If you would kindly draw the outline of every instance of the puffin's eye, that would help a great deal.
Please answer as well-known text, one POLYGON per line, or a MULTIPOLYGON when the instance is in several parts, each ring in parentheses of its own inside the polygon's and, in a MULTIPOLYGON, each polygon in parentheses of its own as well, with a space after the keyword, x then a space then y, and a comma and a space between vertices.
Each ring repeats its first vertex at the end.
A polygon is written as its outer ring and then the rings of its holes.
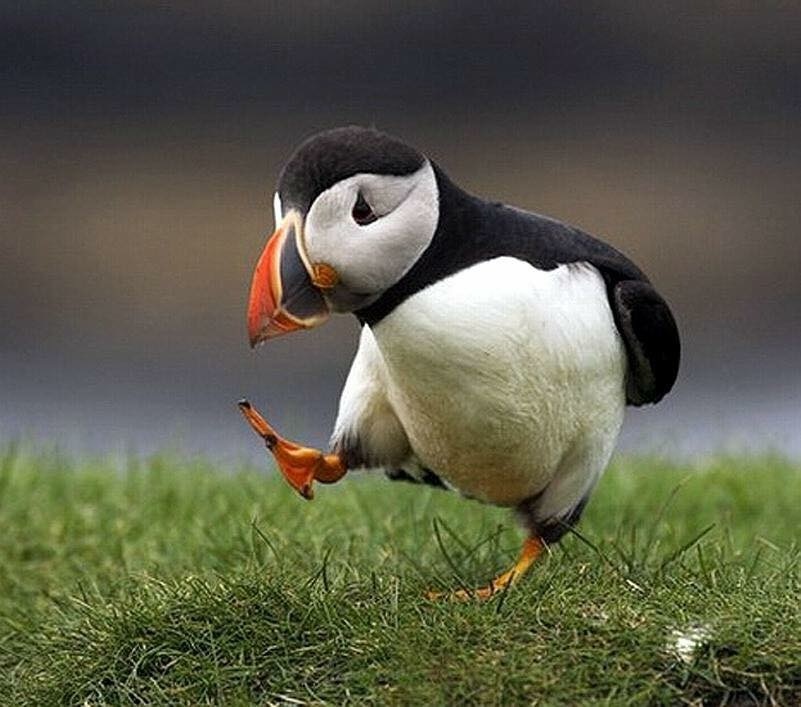
POLYGON ((352 211, 352 218, 358 225, 363 226, 367 225, 377 220, 377 217, 360 192, 354 205, 352 211))

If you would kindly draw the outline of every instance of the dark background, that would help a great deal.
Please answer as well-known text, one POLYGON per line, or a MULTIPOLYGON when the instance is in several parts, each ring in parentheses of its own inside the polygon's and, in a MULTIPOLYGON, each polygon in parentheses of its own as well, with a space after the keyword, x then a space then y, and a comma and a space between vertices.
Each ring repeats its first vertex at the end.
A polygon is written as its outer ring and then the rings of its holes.
POLYGON ((277 172, 298 141, 316 130, 347 123, 370 124, 403 137, 438 161, 458 183, 471 191, 561 218, 609 240, 639 262, 673 306, 685 340, 683 368, 675 392, 657 408, 630 412, 622 448, 673 454, 772 448, 801 456, 801 197, 801 4, 741 2, 646 3, 606 2, 472 3, 405 2, 399 11, 343 0, 333 3, 5 2, 0 12, 0 440, 22 437, 81 451, 150 451, 170 445, 227 459, 262 454, 233 405, 241 394, 253 398, 283 430, 307 442, 325 443, 357 335, 356 322, 340 317, 319 330, 276 341, 254 354, 246 346, 244 312, 251 269, 272 226, 272 191, 277 172))

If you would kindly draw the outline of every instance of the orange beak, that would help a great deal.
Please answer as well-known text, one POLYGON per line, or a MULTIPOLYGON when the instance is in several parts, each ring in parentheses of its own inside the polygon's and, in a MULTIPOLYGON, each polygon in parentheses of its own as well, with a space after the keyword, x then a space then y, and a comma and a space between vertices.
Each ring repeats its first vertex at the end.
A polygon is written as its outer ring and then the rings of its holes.
POLYGON ((313 283, 307 267, 300 240, 302 221, 296 211, 290 211, 269 239, 258 261, 253 275, 248 306, 248 332, 251 348, 265 340, 298 330, 317 326, 329 317, 329 308, 321 292, 313 283))

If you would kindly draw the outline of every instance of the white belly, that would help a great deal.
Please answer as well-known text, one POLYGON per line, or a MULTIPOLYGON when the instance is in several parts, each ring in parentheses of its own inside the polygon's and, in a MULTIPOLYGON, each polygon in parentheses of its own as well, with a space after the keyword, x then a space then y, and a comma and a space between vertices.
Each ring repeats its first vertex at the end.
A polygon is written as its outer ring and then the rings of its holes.
POLYGON ((603 280, 594 268, 584 265, 563 266, 544 272, 516 259, 505 256, 473 266, 412 296, 372 329, 386 368, 386 394, 418 460, 467 495, 502 505, 513 505, 542 491, 556 476, 567 479, 555 505, 573 503, 572 497, 589 489, 608 461, 622 421, 624 406, 625 353, 608 304, 603 280))

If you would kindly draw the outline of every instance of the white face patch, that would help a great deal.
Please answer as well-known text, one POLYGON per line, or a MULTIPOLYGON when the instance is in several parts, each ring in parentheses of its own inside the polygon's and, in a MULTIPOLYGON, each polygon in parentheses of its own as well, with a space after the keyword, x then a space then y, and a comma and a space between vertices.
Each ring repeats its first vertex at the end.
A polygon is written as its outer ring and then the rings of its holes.
POLYGON ((434 235, 439 217, 438 190, 432 165, 427 161, 417 172, 404 176, 395 176, 361 173, 341 181, 319 195, 312 204, 304 223, 304 242, 306 253, 311 263, 324 263, 333 267, 339 275, 342 286, 352 293, 366 295, 381 293, 401 279, 429 245, 434 235), (378 218, 367 225, 357 225, 351 213, 360 193, 378 218))

